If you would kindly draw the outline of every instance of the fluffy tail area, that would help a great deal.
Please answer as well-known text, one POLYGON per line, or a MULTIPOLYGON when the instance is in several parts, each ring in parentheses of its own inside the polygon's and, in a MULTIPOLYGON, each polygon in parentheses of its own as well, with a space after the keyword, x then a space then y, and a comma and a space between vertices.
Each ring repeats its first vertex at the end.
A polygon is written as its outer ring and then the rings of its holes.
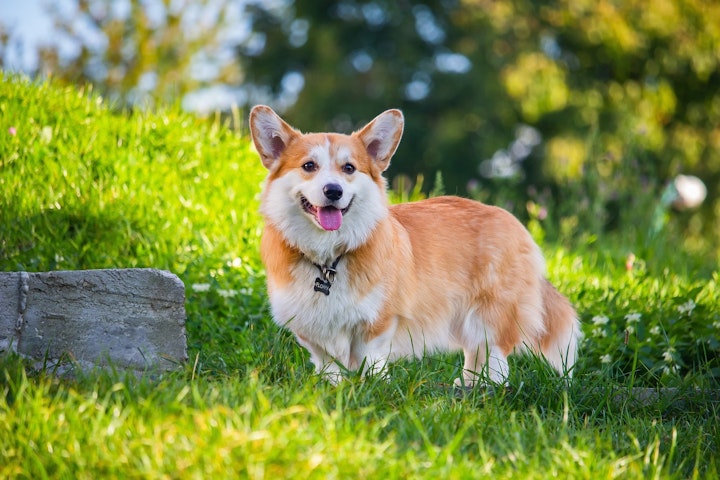
POLYGON ((543 317, 546 331, 540 342, 542 353, 555 369, 562 374, 571 375, 577 356, 578 343, 582 336, 577 314, 567 298, 560 293, 549 281, 544 280, 543 287, 544 313, 543 317))

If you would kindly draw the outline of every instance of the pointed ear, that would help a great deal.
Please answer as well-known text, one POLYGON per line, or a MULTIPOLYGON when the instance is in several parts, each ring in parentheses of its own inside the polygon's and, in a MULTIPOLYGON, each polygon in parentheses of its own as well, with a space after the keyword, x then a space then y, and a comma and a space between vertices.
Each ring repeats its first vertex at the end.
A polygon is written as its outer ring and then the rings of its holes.
POLYGON ((250 130, 253 141, 256 148, 261 157, 261 162, 269 170, 293 138, 300 134, 284 121, 269 107, 262 105, 257 105, 251 111, 249 121, 250 130))
POLYGON ((353 135, 358 137, 363 143, 369 155, 375 160, 382 171, 386 170, 389 165, 390 160, 396 150, 402 136, 404 125, 404 118, 402 112, 396 109, 386 111, 379 115, 364 127, 353 135))

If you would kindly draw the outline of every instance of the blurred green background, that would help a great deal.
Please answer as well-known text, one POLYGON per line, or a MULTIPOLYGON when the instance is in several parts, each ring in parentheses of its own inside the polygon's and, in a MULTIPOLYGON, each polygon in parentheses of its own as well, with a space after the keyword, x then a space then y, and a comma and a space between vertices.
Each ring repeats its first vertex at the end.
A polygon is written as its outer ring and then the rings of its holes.
MULTIPOLYGON (((656 234, 668 235, 680 247, 716 263, 720 246, 720 2, 701 0, 620 0, 496 1, 490 0, 376 1, 70 0, 43 3, 57 41, 39 45, 37 64, 25 69, 29 74, 71 84, 90 83, 119 109, 151 108, 177 103, 202 115, 224 114, 259 103, 268 103, 302 131, 351 131, 387 108, 402 108, 406 117, 406 134, 388 174, 399 196, 434 190, 474 197, 509 209, 553 241, 582 241, 620 232, 640 243, 656 234), (673 181, 679 174, 698 176, 707 187, 707 198, 697 209, 673 209, 673 181)), ((14 38, 12 25, 3 25, 0 38, 5 70, 9 53, 23 48, 14 38)))

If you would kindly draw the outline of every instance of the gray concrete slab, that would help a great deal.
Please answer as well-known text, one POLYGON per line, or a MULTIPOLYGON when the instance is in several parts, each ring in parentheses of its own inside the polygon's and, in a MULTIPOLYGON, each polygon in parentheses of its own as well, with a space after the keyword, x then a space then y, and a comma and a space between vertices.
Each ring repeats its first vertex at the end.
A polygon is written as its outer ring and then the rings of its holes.
POLYGON ((185 288, 180 278, 168 272, 152 269, 111 269, 103 270, 58 271, 37 273, 16 272, 0 273, 0 350, 12 349, 23 356, 51 365, 60 362, 73 362, 82 366, 111 366, 138 371, 174 369, 187 360, 187 347, 185 327, 185 288))

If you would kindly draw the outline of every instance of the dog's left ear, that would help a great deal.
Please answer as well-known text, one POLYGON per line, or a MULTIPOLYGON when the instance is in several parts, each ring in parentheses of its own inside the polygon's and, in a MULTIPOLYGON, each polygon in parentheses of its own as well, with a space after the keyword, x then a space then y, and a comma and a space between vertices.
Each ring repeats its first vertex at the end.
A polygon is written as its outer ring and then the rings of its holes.
POLYGON ((269 107, 262 105, 258 105, 253 108, 250 113, 249 124, 253 141, 256 148, 261 157, 261 161, 266 168, 270 169, 289 144, 299 133, 283 120, 269 107))
POLYGON ((382 171, 386 170, 389 165, 391 158, 395 152, 402 136, 404 125, 404 118, 402 112, 396 109, 392 109, 386 111, 379 115, 364 127, 353 135, 358 137, 363 143, 369 155, 375 160, 382 171))

